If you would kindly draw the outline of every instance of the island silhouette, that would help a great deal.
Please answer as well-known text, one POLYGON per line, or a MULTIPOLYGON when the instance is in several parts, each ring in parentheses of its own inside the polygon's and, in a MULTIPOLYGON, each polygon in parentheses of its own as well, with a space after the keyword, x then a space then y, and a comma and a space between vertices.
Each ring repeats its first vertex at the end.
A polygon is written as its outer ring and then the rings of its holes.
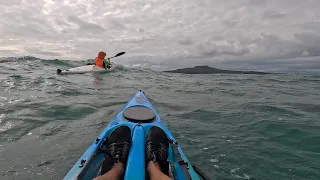
POLYGON ((272 74, 267 72, 248 71, 242 71, 226 70, 214 68, 210 67, 206 65, 203 66, 197 66, 190 68, 184 68, 173 70, 163 71, 165 72, 174 73, 191 74, 258 74, 262 75, 267 74, 272 74))

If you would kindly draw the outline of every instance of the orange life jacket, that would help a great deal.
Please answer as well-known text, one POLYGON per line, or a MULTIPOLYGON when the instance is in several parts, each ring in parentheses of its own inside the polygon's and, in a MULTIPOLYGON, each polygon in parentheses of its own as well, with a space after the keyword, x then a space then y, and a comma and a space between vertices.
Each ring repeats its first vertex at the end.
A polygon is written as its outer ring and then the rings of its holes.
POLYGON ((104 58, 106 57, 106 53, 102 51, 101 50, 98 54, 98 56, 95 60, 95 64, 96 66, 104 68, 103 61, 104 63, 104 58))
POLYGON ((96 66, 104 68, 103 64, 104 60, 105 59, 97 58, 99 57, 95 58, 95 64, 96 66))

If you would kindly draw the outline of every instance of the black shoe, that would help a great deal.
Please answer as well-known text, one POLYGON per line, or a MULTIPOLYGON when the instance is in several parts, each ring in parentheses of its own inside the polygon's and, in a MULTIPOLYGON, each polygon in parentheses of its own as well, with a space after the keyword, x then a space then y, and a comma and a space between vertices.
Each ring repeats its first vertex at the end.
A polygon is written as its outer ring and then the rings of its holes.
POLYGON ((168 150, 169 144, 168 139, 165 133, 161 128, 155 126, 150 129, 147 137, 145 153, 146 155, 145 159, 146 167, 150 161, 156 162, 160 165, 161 169, 161 170, 164 174, 168 175, 169 166, 168 157, 168 150))
POLYGON ((104 150, 105 155, 105 159, 102 165, 101 172, 101 174, 105 174, 107 172, 112 168, 114 164, 120 162, 124 164, 125 167, 126 165, 131 145, 131 131, 129 127, 125 126, 120 126, 113 131, 106 140, 105 143, 106 147, 107 147, 105 151, 104 150))

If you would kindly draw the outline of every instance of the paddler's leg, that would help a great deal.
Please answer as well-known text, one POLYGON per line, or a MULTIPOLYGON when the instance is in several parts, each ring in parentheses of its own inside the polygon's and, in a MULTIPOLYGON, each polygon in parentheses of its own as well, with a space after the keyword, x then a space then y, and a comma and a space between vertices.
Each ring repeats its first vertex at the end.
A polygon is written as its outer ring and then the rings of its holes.
POLYGON ((159 164, 152 161, 150 161, 147 166, 147 170, 149 174, 150 180, 172 180, 169 176, 165 175, 161 170, 161 168, 159 164))
POLYGON ((125 167, 123 163, 119 162, 120 163, 116 163, 112 168, 112 169, 103 175, 96 178, 93 180, 119 180, 123 178, 124 172, 125 171, 124 168, 125 167))
POLYGON ((102 174, 101 178, 107 176, 110 180, 110 176, 112 177, 116 177, 123 176, 127 161, 131 145, 131 131, 129 127, 125 126, 121 126, 117 128, 116 128, 106 140, 106 145, 107 149, 105 153, 105 159, 102 165, 101 174, 102 174))
POLYGON ((146 153, 145 161, 146 159, 147 173, 148 175, 151 180, 167 180, 172 179, 168 176, 169 164, 167 160, 168 156, 168 150, 169 144, 168 139, 165 133, 161 128, 155 126, 150 129, 147 137, 146 146, 146 150, 145 155, 146 153))

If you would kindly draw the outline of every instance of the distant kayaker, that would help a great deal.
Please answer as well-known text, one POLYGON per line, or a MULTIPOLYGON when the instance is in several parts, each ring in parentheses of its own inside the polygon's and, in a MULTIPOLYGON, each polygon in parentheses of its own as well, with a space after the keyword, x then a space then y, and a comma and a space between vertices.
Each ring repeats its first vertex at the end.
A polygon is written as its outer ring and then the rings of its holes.
POLYGON ((105 59, 105 58, 107 54, 105 52, 101 51, 98 53, 98 57, 95 58, 95 65, 99 67, 106 68, 108 69, 112 67, 111 66, 110 58, 105 59))

